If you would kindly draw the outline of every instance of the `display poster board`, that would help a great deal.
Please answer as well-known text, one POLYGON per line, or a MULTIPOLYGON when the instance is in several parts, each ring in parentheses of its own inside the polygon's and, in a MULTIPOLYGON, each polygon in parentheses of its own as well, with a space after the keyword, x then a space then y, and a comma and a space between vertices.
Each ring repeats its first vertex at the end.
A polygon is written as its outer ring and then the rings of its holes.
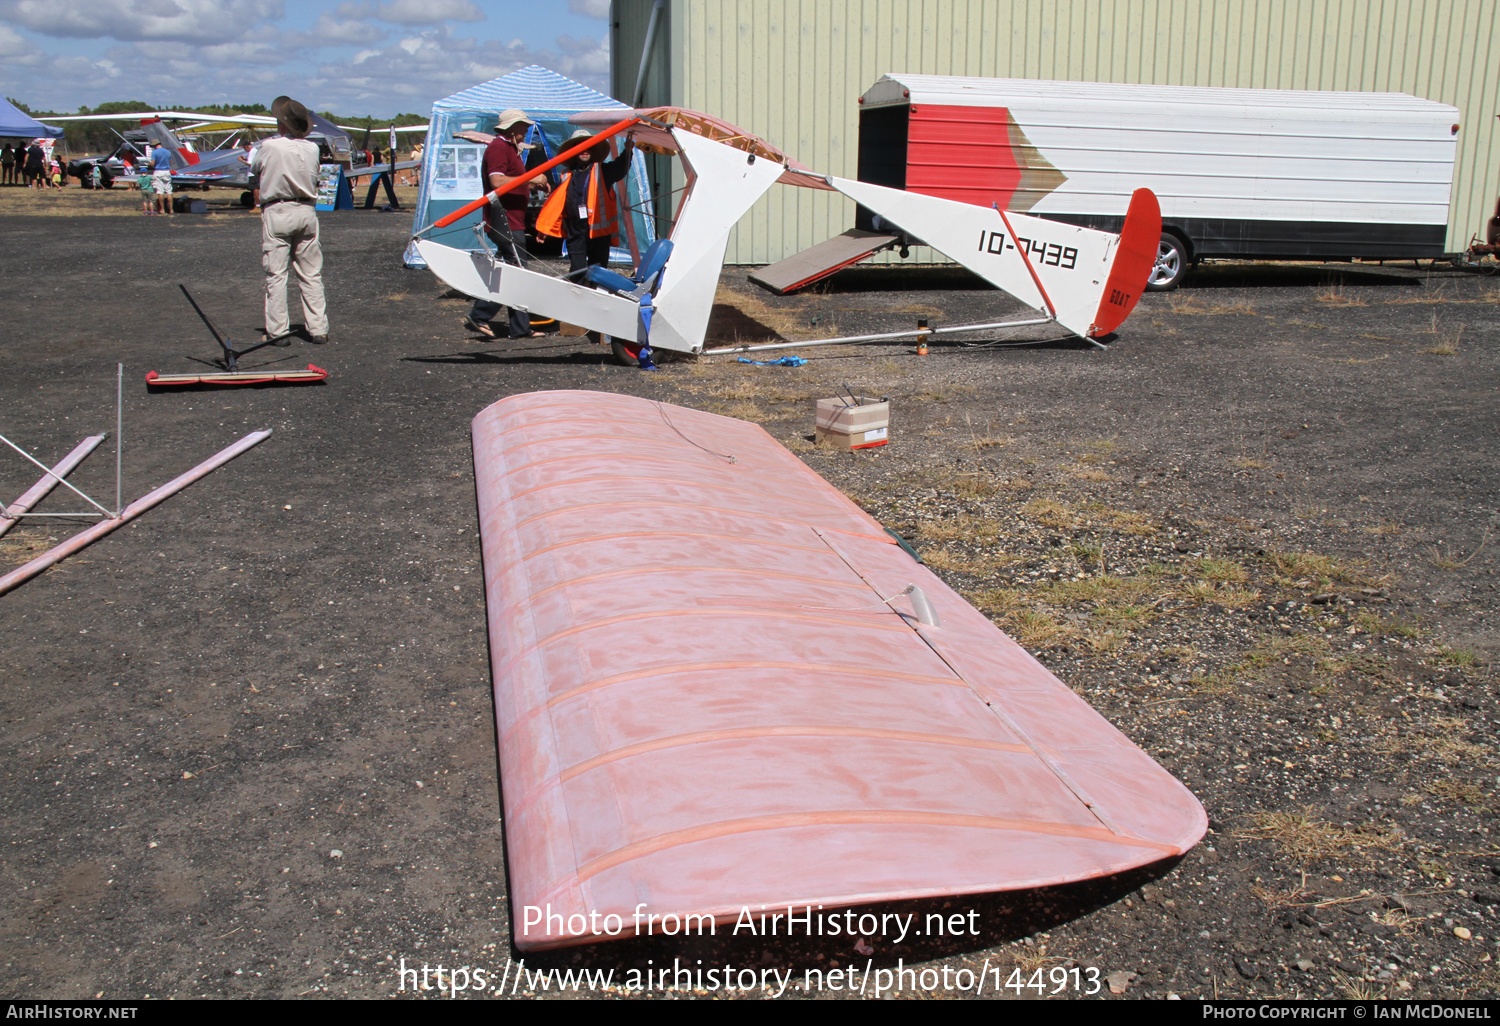
POLYGON ((336 164, 321 164, 319 168, 318 187, 316 210, 323 211, 353 209, 352 191, 347 178, 344 175, 342 165, 336 164))
POLYGON ((481 170, 484 147, 479 145, 445 144, 439 147, 430 194, 430 200, 453 200, 466 201, 480 198, 485 192, 481 180, 481 170))
POLYGON ((319 168, 317 202, 315 207, 319 210, 334 210, 335 206, 342 169, 339 164, 321 164, 319 168))

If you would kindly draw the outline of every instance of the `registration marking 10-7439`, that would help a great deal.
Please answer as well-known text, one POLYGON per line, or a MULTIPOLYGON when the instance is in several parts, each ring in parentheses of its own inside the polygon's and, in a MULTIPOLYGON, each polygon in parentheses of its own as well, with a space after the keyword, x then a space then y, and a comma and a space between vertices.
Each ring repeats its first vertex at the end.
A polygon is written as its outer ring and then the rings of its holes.
MULTIPOLYGON (((1016 241, 1040 264, 1068 269, 1075 269, 1078 250, 1073 247, 1065 247, 1040 241, 1017 237, 1016 241)), ((1004 231, 981 231, 978 251, 998 255, 1007 250, 1012 250, 1016 248, 1004 231)))

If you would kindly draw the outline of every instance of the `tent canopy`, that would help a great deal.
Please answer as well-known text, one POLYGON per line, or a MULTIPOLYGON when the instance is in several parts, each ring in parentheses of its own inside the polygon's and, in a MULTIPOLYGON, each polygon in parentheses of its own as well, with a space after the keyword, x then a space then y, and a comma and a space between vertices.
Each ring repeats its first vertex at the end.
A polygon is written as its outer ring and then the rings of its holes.
POLYGON ((536 120, 566 120, 568 116, 580 111, 612 108, 627 109, 627 105, 580 83, 540 66, 533 65, 512 73, 466 89, 434 103, 433 113, 478 111, 495 112, 513 108, 522 109, 536 120))
POLYGON ((63 135, 64 129, 43 124, 20 110, 5 99, 0 98, 0 137, 45 138, 57 138, 63 135))
MULTIPOLYGON (((587 110, 629 110, 628 105, 548 69, 534 65, 469 88, 434 103, 422 164, 421 188, 413 228, 414 234, 483 193, 488 186, 474 180, 477 172, 474 161, 483 148, 475 139, 494 134, 497 114, 508 109, 521 109, 540 126, 529 139, 541 152, 528 160, 532 166, 557 154, 576 127, 568 118, 587 110)), ((620 246, 612 251, 612 262, 632 262, 654 239, 655 225, 644 158, 637 152, 628 177, 617 186, 623 218, 620 246)), ((481 219, 477 212, 439 232, 443 244, 464 249, 478 249, 481 244, 472 229, 481 219)), ((414 246, 408 247, 405 259, 407 267, 425 267, 414 246)))

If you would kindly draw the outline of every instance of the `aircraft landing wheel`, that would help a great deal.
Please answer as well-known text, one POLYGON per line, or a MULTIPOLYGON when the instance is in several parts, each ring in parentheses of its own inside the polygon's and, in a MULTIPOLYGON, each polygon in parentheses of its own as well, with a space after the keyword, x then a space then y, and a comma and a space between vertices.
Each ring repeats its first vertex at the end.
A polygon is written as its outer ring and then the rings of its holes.
POLYGON ((1161 236, 1156 263, 1148 279, 1147 291, 1168 291, 1176 289, 1181 283, 1187 272, 1190 260, 1186 243, 1179 236, 1165 231, 1161 236))
POLYGON ((239 204, 246 209, 253 207, 253 195, 251 191, 245 190, 239 198, 239 204))

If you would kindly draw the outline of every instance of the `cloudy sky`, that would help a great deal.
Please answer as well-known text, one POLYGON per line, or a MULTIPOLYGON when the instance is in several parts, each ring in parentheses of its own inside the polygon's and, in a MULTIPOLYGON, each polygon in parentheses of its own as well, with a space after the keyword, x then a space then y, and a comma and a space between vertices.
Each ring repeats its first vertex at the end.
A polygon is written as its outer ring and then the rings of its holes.
POLYGON ((530 64, 541 64, 607 93, 609 0, 163 0, 0 0, 0 91, 36 110, 70 111, 112 100, 141 100, 155 107, 217 103, 266 103, 285 92, 313 107, 352 116, 427 112, 433 100, 530 64))

